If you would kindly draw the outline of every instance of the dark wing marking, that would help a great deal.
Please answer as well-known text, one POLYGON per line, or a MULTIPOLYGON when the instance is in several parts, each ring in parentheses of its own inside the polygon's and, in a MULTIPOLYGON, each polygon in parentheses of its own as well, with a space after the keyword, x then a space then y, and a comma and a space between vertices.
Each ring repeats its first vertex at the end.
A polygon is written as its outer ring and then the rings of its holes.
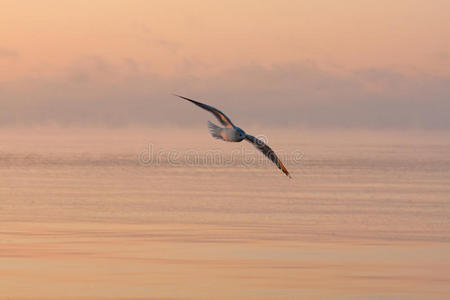
POLYGON ((272 149, 262 141, 253 136, 249 135, 246 135, 246 140, 250 142, 268 158, 281 170, 282 170, 284 174, 290 178, 292 178, 291 177, 288 171, 281 161, 272 149))
POLYGON ((229 128, 233 128, 235 127, 229 118, 223 113, 219 110, 213 107, 185 97, 179 95, 173 94, 176 96, 183 99, 187 100, 204 109, 212 113, 219 121, 222 125, 229 128))

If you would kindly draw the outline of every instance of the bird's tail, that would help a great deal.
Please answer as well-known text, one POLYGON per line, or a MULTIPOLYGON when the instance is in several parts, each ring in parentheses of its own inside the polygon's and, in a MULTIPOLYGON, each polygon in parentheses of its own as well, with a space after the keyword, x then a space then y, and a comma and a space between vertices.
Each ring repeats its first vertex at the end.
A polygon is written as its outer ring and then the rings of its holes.
POLYGON ((209 121, 208 122, 208 127, 210 132, 213 137, 219 139, 223 139, 222 134, 221 136, 222 128, 213 123, 209 121))

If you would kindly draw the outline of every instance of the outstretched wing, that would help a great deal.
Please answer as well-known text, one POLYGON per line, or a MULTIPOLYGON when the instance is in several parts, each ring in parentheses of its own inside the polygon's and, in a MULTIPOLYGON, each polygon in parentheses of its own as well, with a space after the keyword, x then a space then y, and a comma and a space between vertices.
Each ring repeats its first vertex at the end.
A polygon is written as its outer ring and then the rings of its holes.
POLYGON ((288 171, 281 161, 272 149, 262 141, 253 136, 249 135, 246 135, 246 140, 250 142, 267 157, 281 170, 282 170, 284 174, 290 178, 292 178, 291 177, 288 171))
POLYGON ((219 121, 223 126, 230 128, 234 128, 235 126, 227 116, 219 110, 213 107, 185 97, 179 95, 173 94, 176 96, 183 99, 187 100, 204 109, 212 113, 219 121))

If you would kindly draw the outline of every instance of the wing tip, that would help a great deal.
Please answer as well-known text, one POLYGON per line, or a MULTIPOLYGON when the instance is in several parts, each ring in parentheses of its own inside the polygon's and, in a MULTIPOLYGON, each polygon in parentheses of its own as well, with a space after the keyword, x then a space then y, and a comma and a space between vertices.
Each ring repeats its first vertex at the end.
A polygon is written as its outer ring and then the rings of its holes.
POLYGON ((188 98, 184 96, 179 95, 174 93, 172 93, 172 95, 180 98, 191 102, 201 107, 205 105, 204 104, 196 101, 192 99, 188 98))
POLYGON ((281 161, 281 160, 278 159, 279 165, 280 163, 279 167, 285 175, 291 179, 292 179, 292 177, 287 169, 281 161))
POLYGON ((183 99, 184 99, 186 98, 182 96, 175 93, 170 94, 172 95, 183 99))

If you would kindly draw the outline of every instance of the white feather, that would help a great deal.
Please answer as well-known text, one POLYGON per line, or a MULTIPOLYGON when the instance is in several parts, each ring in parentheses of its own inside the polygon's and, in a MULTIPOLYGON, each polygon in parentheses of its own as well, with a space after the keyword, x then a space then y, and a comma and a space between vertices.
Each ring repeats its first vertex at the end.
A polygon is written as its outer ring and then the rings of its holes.
POLYGON ((223 140, 222 133, 223 128, 220 127, 213 123, 209 121, 208 122, 208 127, 210 132, 213 137, 219 139, 223 140))

